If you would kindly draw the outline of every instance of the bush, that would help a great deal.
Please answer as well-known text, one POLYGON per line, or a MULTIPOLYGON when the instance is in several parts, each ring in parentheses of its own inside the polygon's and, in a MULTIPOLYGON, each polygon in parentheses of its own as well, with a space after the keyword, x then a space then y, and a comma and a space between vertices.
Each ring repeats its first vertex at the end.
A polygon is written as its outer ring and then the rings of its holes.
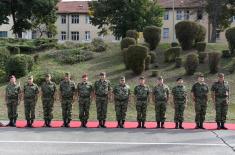
POLYGON ((128 66, 127 54, 128 48, 124 48, 122 51, 123 54, 123 58, 126 69, 130 69, 129 64, 128 66))
POLYGON ((230 50, 223 50, 222 52, 222 56, 223 58, 227 58, 231 57, 231 55, 230 50))
POLYGON ((1 83, 7 82, 7 78, 8 79, 6 75, 6 72, 4 70, 0 69, 0 83, 1 83))
POLYGON ((209 65, 210 73, 212 73, 213 74, 218 72, 219 70, 219 65, 221 57, 221 54, 218 52, 210 52, 209 55, 209 65))
POLYGON ((10 56, 10 52, 4 47, 0 47, 0 69, 2 69, 2 71, 5 67, 7 61, 10 56))
POLYGON ((145 70, 145 59, 147 58, 148 48, 144 46, 137 45, 133 45, 129 47, 127 51, 127 56, 128 64, 134 73, 139 75, 140 74, 145 70))
POLYGON ((231 74, 235 72, 235 59, 233 57, 232 62, 232 63, 229 69, 229 71, 231 74))
POLYGON ((206 33, 206 28, 203 26, 199 24, 198 25, 197 31, 195 39, 195 43, 200 42, 204 42, 205 41, 206 33))
POLYGON ((228 31, 227 29, 225 35, 228 42, 230 51, 231 51, 231 55, 234 56, 235 56, 235 27, 231 27, 233 28, 229 28, 228 31))
POLYGON ((150 53, 149 51, 149 54, 151 58, 151 63, 154 63, 155 62, 157 57, 155 52, 151 51, 150 53))
POLYGON ((205 61, 208 55, 208 53, 204 52, 200 52, 199 54, 198 52, 199 63, 203 64, 205 61))
POLYGON ((176 68, 180 68, 182 65, 183 61, 181 57, 177 57, 175 60, 175 66, 176 68))
POLYGON ((149 70, 151 61, 151 56, 149 55, 148 54, 145 60, 145 70, 149 70))
POLYGON ((182 21, 178 23, 175 26, 176 32, 176 36, 183 50, 188 50, 192 49, 193 45, 194 44, 198 27, 198 24, 196 22, 188 21, 182 21))
POLYGON ((52 81, 56 83, 57 84, 61 84, 59 83, 63 80, 64 76, 64 72, 60 71, 41 71, 34 74, 34 82, 40 86, 45 80, 45 75, 49 73, 49 75, 50 73, 52 77, 52 81))
POLYGON ((126 33, 126 37, 133 38, 136 40, 136 43, 139 37, 139 33, 135 30, 128 30, 126 33))
POLYGON ((33 65, 33 60, 31 56, 22 54, 19 54, 15 55, 11 57, 10 58, 7 62, 6 67, 6 71, 7 75, 14 75, 18 77, 20 77, 24 76, 29 73, 32 69, 33 65))
POLYGON ((20 48, 16 46, 12 45, 8 45, 7 48, 10 52, 10 54, 15 55, 16 54, 20 54, 20 48))
POLYGON ((36 47, 31 45, 18 45, 16 46, 20 49, 20 53, 23 54, 31 54, 35 53, 36 49, 36 47))
POLYGON ((146 27, 145 27, 143 31, 143 35, 145 40, 145 42, 149 43, 150 47, 150 51, 151 50, 157 49, 156 48, 158 45, 160 41, 161 37, 161 28, 154 26, 148 26, 146 27))
POLYGON ((131 45, 135 45, 136 44, 136 40, 132 38, 126 37, 127 38, 123 38, 120 44, 121 44, 121 49, 124 50, 122 49, 127 48, 131 45))
POLYGON ((159 77, 160 75, 159 71, 157 70, 152 70, 152 75, 150 76, 155 77, 159 77))
POLYGON ((34 39, 33 42, 35 46, 39 46, 52 43, 53 44, 55 45, 58 41, 58 39, 44 38, 40 38, 38 39, 34 39))
POLYGON ((35 54, 33 57, 34 62, 37 63, 38 63, 39 58, 39 54, 35 54))
POLYGON ((196 50, 199 52, 204 52, 206 48, 206 42, 197 42, 196 45, 196 50))
POLYGON ((186 74, 189 75, 193 75, 196 71, 199 64, 199 60, 197 55, 194 53, 190 53, 192 54, 187 55, 185 62, 185 66, 186 74))
POLYGON ((179 43, 177 42, 172 42, 171 45, 171 47, 178 47, 179 45, 179 43))
POLYGON ((177 57, 180 57, 181 52, 181 48, 179 47, 173 47, 164 52, 165 60, 165 62, 174 62, 177 57))
POLYGON ((103 39, 99 38, 94 38, 91 43, 93 51, 96 52, 102 52, 106 51, 107 48, 107 44, 105 43, 103 39))

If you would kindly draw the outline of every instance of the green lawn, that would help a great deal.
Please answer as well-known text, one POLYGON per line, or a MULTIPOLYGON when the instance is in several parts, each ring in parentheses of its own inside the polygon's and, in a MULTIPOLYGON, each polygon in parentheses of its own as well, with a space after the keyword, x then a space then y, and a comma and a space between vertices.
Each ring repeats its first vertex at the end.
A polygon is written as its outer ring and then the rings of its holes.
MULTIPOLYGON (((130 71, 126 70, 122 60, 122 53, 121 55, 119 44, 111 43, 106 53, 100 53, 96 54, 95 59, 77 64, 73 65, 63 65, 58 63, 52 59, 46 56, 49 51, 40 54, 40 58, 38 64, 34 68, 34 70, 44 70, 48 71, 53 70, 68 71, 72 74, 74 81, 79 82, 83 73, 88 73, 91 81, 94 82, 98 77, 99 72, 103 71, 107 72, 108 79, 112 82, 112 86, 113 85, 117 84, 119 77, 123 75, 126 76, 127 82, 131 87, 132 91, 138 80, 138 76, 136 76, 130 71)), ((168 44, 161 44, 157 50, 157 62, 159 65, 158 69, 163 77, 165 78, 165 82, 171 87, 175 85, 175 79, 181 75, 185 80, 185 84, 189 91, 197 76, 185 76, 184 68, 175 69, 173 64, 167 64, 163 63, 163 49, 170 47, 168 44)), ((229 108, 228 121, 233 123, 235 119, 235 94, 233 90, 235 90, 235 74, 228 74, 228 66, 231 61, 230 59, 222 59, 221 64, 221 71, 226 73, 226 78, 230 83, 232 96, 231 101, 229 108)), ((0 89, 0 102, 4 104, 0 104, 0 119, 6 119, 7 117, 6 107, 3 100, 4 96, 4 92, 5 84, 0 89)), ((208 73, 208 68, 205 63, 198 68, 198 72, 204 72, 206 75, 206 82, 211 86, 212 82, 216 80, 216 75, 212 75, 208 73)), ((185 111, 185 121, 194 121, 195 112, 194 111, 193 103, 190 100, 185 111)), ((136 115, 135 104, 131 102, 128 108, 127 120, 132 121, 136 121, 136 115)), ((214 121, 215 115, 215 111, 210 101, 208 105, 206 120, 209 121, 214 121)), ((154 121, 155 119, 154 104, 149 102, 147 117, 147 121, 154 121)), ((227 49, 227 45, 221 44, 209 44, 207 51, 220 51, 223 49, 227 49)), ((54 109, 54 117, 56 120, 61 119, 61 107, 59 101, 56 101, 54 109)), ((147 84, 153 87, 156 79, 151 76, 151 70, 144 72, 144 74, 147 79, 147 84)), ((171 101, 167 108, 167 121, 172 121, 174 114, 173 106, 171 101)), ((108 120, 115 120, 114 104, 110 103, 108 107, 108 120)), ((42 109, 41 101, 39 101, 37 105, 36 116, 37 119, 42 119, 43 114, 42 109)), ((90 111, 90 120, 96 120, 96 111, 95 104, 93 101, 90 111)), ((78 118, 78 105, 76 101, 73 107, 73 117, 76 121, 78 118)), ((24 119, 24 115, 23 102, 19 107, 19 119, 24 119)), ((26 81, 24 77, 20 79, 21 84, 26 81)), ((189 51, 183 53, 183 56, 186 56, 189 51)))

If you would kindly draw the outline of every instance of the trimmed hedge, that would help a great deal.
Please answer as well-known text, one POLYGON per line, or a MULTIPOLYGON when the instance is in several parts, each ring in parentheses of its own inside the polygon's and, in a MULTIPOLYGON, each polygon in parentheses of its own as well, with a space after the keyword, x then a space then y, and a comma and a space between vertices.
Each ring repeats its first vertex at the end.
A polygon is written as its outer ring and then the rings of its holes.
POLYGON ((145 60, 145 70, 149 70, 150 69, 151 57, 152 56, 148 55, 147 56, 145 60))
POLYGON ((99 38, 94 38, 91 43, 93 51, 96 52, 105 52, 107 49, 107 45, 104 41, 103 39, 99 38))
POLYGON ((165 60, 165 62, 174 62, 177 57, 180 57, 181 53, 181 48, 179 47, 173 47, 171 48, 170 48, 164 52, 165 60))
POLYGON ((176 68, 180 68, 182 66, 183 62, 183 61, 181 57, 177 57, 175 60, 175 66, 176 68))
POLYGON ((184 66, 185 66, 186 74, 189 75, 193 75, 196 71, 198 67, 199 63, 199 60, 197 54, 193 53, 192 53, 188 55, 187 55, 184 66))
POLYGON ((197 42, 196 45, 196 50, 199 52, 204 52, 206 49, 206 42, 197 42))
POLYGON ((125 67, 127 70, 130 69, 128 62, 127 57, 128 48, 124 48, 122 51, 123 55, 123 59, 125 66, 125 67))
POLYGON ((227 29, 225 35, 229 45, 229 48, 231 52, 231 56, 235 56, 235 27, 231 27, 233 28, 229 28, 228 31, 227 29))
POLYGON ((52 81, 56 83, 57 84, 61 84, 59 83, 63 80, 64 76, 64 72, 60 71, 41 71, 34 74, 34 82, 40 86, 45 80, 45 75, 49 73, 49 75, 50 73, 52 77, 52 81))
POLYGON ((12 45, 8 45, 7 48, 10 52, 10 54, 15 55, 16 54, 20 54, 20 48, 16 46, 12 45))
POLYGON ((171 45, 171 47, 178 47, 179 45, 179 43, 177 42, 172 42, 171 45))
POLYGON ((199 24, 198 23, 198 27, 195 39, 195 43, 200 42, 204 42, 206 37, 206 28, 203 26, 199 24))
POLYGON ((199 63, 203 64, 204 62, 205 64, 205 61, 208 55, 208 53, 204 52, 200 52, 199 54, 198 52, 199 63))
POLYGON ((131 45, 136 45, 136 40, 134 38, 126 37, 127 38, 123 38, 120 44, 121 44, 121 49, 124 50, 122 49, 127 48, 131 45))
POLYGON ((133 38, 136 40, 136 43, 139 37, 139 33, 135 30, 128 30, 126 33, 126 37, 133 38))
POLYGON ((10 55, 10 52, 4 47, 0 47, 0 69, 4 70, 2 69, 4 69, 8 59, 9 59, 10 55))
POLYGON ((227 58, 231 57, 231 55, 230 50, 223 50, 222 52, 222 56, 223 58, 227 58))
POLYGON ((155 50, 159 43, 161 38, 161 28, 154 26, 148 26, 144 28, 143 33, 143 35, 146 43, 147 42, 150 46, 150 50, 155 50))
POLYGON ((149 51, 149 54, 151 58, 151 64, 153 64, 156 60, 157 56, 155 52, 151 51, 150 53, 149 51))
POLYGON ((209 55, 209 65, 210 73, 214 74, 218 72, 219 70, 219 66, 221 57, 221 53, 217 52, 210 52, 209 55))

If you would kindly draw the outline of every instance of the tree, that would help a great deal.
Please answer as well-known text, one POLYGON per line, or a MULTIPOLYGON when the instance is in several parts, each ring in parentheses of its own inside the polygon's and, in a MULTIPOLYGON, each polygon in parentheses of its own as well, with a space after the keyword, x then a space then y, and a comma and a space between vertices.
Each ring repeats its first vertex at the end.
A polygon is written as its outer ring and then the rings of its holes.
POLYGON ((16 34, 17 37, 21 38, 22 32, 29 30, 33 27, 33 23, 32 20, 39 21, 38 24, 44 24, 48 25, 48 27, 52 28, 51 24, 55 21, 53 17, 56 11, 56 5, 58 1, 59 0, 7 0, 1 0, 0 3, 0 25, 9 23, 9 17, 11 16, 13 20, 13 25, 12 29, 14 34, 16 34))
POLYGON ((162 22, 163 10, 156 2, 147 0, 99 0, 97 1, 93 1, 89 3, 91 19, 92 24, 96 26, 100 29, 102 29, 103 30, 99 32, 103 34, 104 34, 109 30, 107 29, 111 30, 116 37, 123 37, 123 39, 126 35, 127 30, 129 30, 133 29, 139 31, 137 32, 142 32, 144 27, 151 25, 154 25, 160 27, 162 26, 162 22))

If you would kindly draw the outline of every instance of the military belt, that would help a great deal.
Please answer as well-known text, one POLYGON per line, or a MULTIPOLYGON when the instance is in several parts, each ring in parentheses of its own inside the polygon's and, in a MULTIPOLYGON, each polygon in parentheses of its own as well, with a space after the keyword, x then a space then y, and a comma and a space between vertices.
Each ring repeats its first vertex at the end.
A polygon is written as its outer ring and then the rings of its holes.
POLYGON ((116 99, 114 100, 121 102, 129 100, 127 99, 129 98, 125 99, 116 99))
POLYGON ((109 95, 105 94, 107 95, 100 95, 96 94, 97 97, 107 97, 109 95))
POLYGON ((79 98, 90 98, 90 96, 79 96, 79 98))
POLYGON ((138 101, 147 101, 147 98, 137 98, 138 101))
POLYGON ((18 96, 13 96, 15 97, 12 96, 6 97, 9 99, 18 99, 18 96))

